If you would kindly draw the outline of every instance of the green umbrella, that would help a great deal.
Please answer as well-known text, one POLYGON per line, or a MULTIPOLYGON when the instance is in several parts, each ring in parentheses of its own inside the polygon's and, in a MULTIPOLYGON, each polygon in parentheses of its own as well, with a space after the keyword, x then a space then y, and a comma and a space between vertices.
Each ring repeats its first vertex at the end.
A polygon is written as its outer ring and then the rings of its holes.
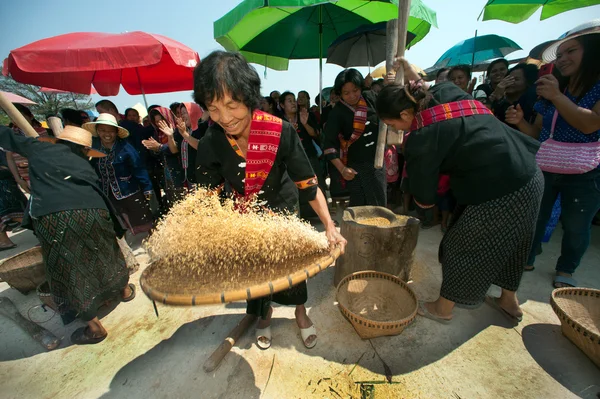
MULTIPOLYGON (((337 37, 362 25, 386 21, 397 18, 397 0, 380 0, 376 1, 358 0, 246 0, 214 23, 214 37, 226 49, 232 51, 242 51, 287 59, 313 59, 327 56, 327 48, 337 37)), ((436 13, 419 0, 412 0, 408 28, 416 36, 408 46, 412 46, 424 38, 432 25, 437 27, 436 13)), ((256 62, 264 65, 260 60, 256 62)))
POLYGON ((484 21, 495 19, 517 24, 526 20, 541 7, 543 7, 540 20, 543 20, 564 12, 579 8, 600 4, 600 0, 489 0, 482 11, 484 21))

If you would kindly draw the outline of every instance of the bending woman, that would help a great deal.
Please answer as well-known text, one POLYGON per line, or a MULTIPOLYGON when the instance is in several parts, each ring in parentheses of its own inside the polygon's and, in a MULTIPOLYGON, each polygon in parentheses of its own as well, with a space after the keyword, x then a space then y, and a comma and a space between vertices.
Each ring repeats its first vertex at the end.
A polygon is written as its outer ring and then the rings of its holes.
POLYGON ((105 339, 108 333, 97 317, 97 310, 105 301, 115 298, 130 302, 135 296, 135 286, 128 283, 130 276, 116 238, 118 233, 121 237, 124 232, 117 220, 111 217, 110 206, 97 184, 97 176, 87 157, 105 157, 101 152, 90 149, 92 141, 90 132, 73 126, 66 126, 58 139, 51 139, 55 144, 13 134, 10 129, 0 127, 0 147, 18 153, 28 159, 31 184, 31 207, 23 221, 24 227, 33 228, 41 244, 50 292, 66 325, 76 317, 87 323, 86 327, 79 328, 70 336, 73 344, 95 344, 105 339))
MULTIPOLYGON (((276 211, 294 211, 299 198, 308 201, 325 226, 327 237, 331 245, 341 244, 343 252, 346 241, 337 231, 328 211, 326 200, 317 183, 317 179, 295 130, 291 124, 260 110, 260 78, 256 72, 239 53, 216 51, 204 59, 194 72, 194 97, 196 102, 209 111, 214 124, 208 129, 198 148, 196 179, 199 185, 215 189, 228 182, 236 196, 264 201, 267 207, 276 211)), ((296 305, 296 319, 305 346, 310 349, 316 345, 317 334, 312 322, 306 314, 307 286, 304 282, 285 291, 260 299, 248 301, 247 313, 260 316, 257 332, 257 346, 264 350, 271 346, 271 335, 270 328, 272 312, 271 301, 286 305, 296 305)))
POLYGON ((435 205, 439 174, 449 175, 451 188, 458 203, 453 219, 440 245, 440 261, 442 265, 443 281, 439 298, 435 301, 420 304, 419 314, 441 322, 450 322, 455 304, 474 306, 486 301, 516 322, 521 321, 522 315, 516 294, 523 272, 523 266, 532 244, 536 220, 543 189, 543 177, 534 159, 539 145, 536 141, 515 131, 495 118, 487 108, 451 82, 440 83, 428 90, 407 61, 402 59, 407 80, 415 80, 406 86, 392 84, 383 89, 377 98, 377 110, 384 123, 399 130, 410 131, 405 143, 406 168, 409 176, 410 191, 419 207, 427 209, 435 205), (492 284, 502 287, 501 298, 486 298, 486 293, 492 284))

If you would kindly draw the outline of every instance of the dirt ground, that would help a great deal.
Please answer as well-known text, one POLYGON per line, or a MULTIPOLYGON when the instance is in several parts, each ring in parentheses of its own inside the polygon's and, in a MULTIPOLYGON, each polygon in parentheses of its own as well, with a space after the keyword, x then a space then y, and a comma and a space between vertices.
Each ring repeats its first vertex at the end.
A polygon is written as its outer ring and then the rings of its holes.
MULTIPOLYGON (((595 398, 600 389, 600 370, 575 346, 561 334, 560 324, 549 304, 553 268, 560 251, 561 232, 559 228, 538 259, 535 271, 524 275, 519 293, 525 314, 523 323, 512 329, 501 315, 486 305, 474 310, 457 309, 452 324, 444 325, 419 317, 399 336, 361 340, 338 309, 333 281, 334 269, 330 268, 309 280, 309 315, 318 329, 318 345, 310 351, 303 347, 292 308, 275 307, 272 349, 260 351, 254 343, 254 331, 245 335, 212 374, 202 370, 203 363, 245 313, 245 303, 189 308, 158 306, 159 318, 155 315, 152 303, 139 289, 139 277, 146 264, 147 256, 136 241, 132 244, 143 267, 130 279, 138 285, 138 296, 131 303, 123 303, 104 313, 102 320, 110 334, 103 343, 93 346, 73 346, 69 341, 70 333, 82 325, 78 322, 63 326, 58 315, 43 311, 35 292, 26 296, 0 282, 0 296, 10 297, 24 316, 36 321, 63 339, 59 349, 48 352, 9 320, 0 315, 0 398, 362 398, 511 398, 595 398), (384 361, 391 371, 393 384, 385 383, 384 361)), ((435 299, 441 283, 441 268, 437 261, 437 249, 442 236, 439 228, 421 231, 414 265, 412 286, 420 299, 435 299)), ((594 227, 592 244, 575 276, 582 286, 600 288, 600 228, 594 227)), ((8 257, 35 245, 35 239, 30 232, 24 231, 12 236, 19 248, 1 255, 8 257)), ((499 288, 493 287, 492 294, 499 294, 499 288)))

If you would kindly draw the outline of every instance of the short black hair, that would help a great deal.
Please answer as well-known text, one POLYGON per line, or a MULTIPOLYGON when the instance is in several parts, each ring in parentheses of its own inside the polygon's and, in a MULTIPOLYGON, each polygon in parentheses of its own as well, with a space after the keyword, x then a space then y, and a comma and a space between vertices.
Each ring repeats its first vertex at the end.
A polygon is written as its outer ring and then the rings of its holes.
POLYGON ((317 94, 315 98, 315 103, 318 107, 320 104, 321 94, 317 94))
POLYGON ((139 111, 136 110, 138 109, 132 108, 127 108, 124 112, 124 116, 127 117, 128 113, 131 111, 135 111, 138 115, 139 117, 139 111))
POLYGON ((529 86, 534 85, 538 78, 538 70, 537 66, 533 64, 520 63, 510 69, 509 74, 516 70, 523 70, 523 73, 528 87, 529 86))
POLYGON ((152 105, 147 108, 147 112, 150 113, 153 109, 161 107, 162 106, 154 104, 152 105))
POLYGON ((239 52, 214 51, 205 58, 194 70, 194 100, 204 109, 208 109, 207 105, 213 101, 222 99, 228 92, 233 100, 244 103, 252 111, 260 107, 262 97, 260 93, 261 80, 257 72, 239 52))
POLYGON ((353 68, 343 70, 343 71, 338 74, 335 80, 334 87, 334 91, 341 97, 342 87, 347 83, 352 83, 360 89, 362 90, 364 83, 364 79, 361 73, 357 70, 353 68))
POLYGON ((291 95, 292 96, 296 97, 294 93, 290 91, 286 91, 280 95, 279 100, 279 104, 283 105, 284 104, 287 97, 291 95))
POLYGON ((274 110, 276 110, 277 106, 275 101, 272 97, 266 96, 264 97, 263 97, 266 102, 269 103, 270 106, 273 107, 274 110))
MULTIPOLYGON (((559 82, 564 83, 565 87, 569 83, 570 79, 575 79, 576 88, 580 91, 580 95, 578 101, 591 90, 600 78, 600 53, 598 49, 600 45, 600 35, 596 33, 576 37, 575 40, 583 47, 583 54, 580 66, 578 71, 575 75, 568 78, 560 78, 559 82)), ((557 68, 554 70, 558 72, 557 68)))
POLYGON ((270 94, 269 96, 271 96, 275 93, 281 94, 279 91, 275 90, 273 90, 270 94))
POLYGON ((175 115, 177 114, 177 110, 178 112, 181 105, 181 103, 177 102, 172 102, 169 107, 171 111, 175 115))
POLYGON ((436 76, 436 80, 440 78, 438 77, 443 73, 447 71, 449 71, 449 69, 447 68, 441 68, 441 69, 437 71, 436 76))
POLYGON ((451 68, 448 74, 449 78, 451 76, 453 72, 458 71, 462 71, 467 76, 470 81, 471 77, 471 68, 467 65, 458 65, 451 68))
POLYGON ((491 73, 491 71, 496 64, 504 64, 508 71, 509 65, 509 64, 507 60, 503 58, 500 58, 493 61, 488 65, 486 73, 486 76, 490 77, 489 76, 491 73))
POLYGON ((106 99, 105 99, 98 101, 95 105, 95 107, 101 106, 99 107, 118 113, 118 109, 115 104, 111 101, 106 99))
POLYGON ((411 109, 415 112, 426 107, 427 102, 431 99, 431 95, 426 88, 420 88, 415 89, 411 93, 410 86, 406 86, 395 83, 393 83, 386 86, 382 89, 377 97, 376 104, 377 115, 382 119, 399 119, 401 112, 407 109, 411 109))
POLYGON ((66 108, 61 110, 61 114, 64 121, 67 121, 79 127, 83 126, 83 119, 81 113, 83 111, 79 111, 74 109, 68 108, 66 108))

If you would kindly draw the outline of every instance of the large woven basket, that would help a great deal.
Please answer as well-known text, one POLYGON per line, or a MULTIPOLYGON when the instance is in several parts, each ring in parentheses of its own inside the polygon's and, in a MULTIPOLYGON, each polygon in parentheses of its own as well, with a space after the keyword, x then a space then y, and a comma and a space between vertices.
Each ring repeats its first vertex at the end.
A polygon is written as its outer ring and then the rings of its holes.
POLYGON ((585 353, 599 368, 600 366, 600 290, 584 288, 570 288, 560 288, 553 290, 551 298, 551 305, 561 322, 563 334, 585 353))
POLYGON ((329 253, 303 265, 296 272, 257 284, 245 287, 238 287, 216 292, 205 292, 199 289, 195 292, 182 293, 180 287, 160 287, 155 284, 150 283, 149 275, 167 269, 159 262, 155 262, 145 269, 140 278, 140 285, 145 294, 152 300, 168 305, 179 306, 193 306, 225 303, 255 299, 286 290, 304 281, 329 267, 341 255, 339 246, 329 253))
POLYGON ((35 290, 39 285, 45 281, 45 264, 42 255, 42 251, 40 247, 35 247, 7 259, 0 263, 0 278, 14 288, 20 291, 21 293, 26 294, 30 291, 35 290))
POLYGON ((417 297, 410 287, 398 277, 390 274, 376 271, 360 271, 347 276, 340 282, 337 288, 337 299, 341 312, 351 323, 360 337, 364 339, 400 334, 416 317, 418 305, 417 297))

